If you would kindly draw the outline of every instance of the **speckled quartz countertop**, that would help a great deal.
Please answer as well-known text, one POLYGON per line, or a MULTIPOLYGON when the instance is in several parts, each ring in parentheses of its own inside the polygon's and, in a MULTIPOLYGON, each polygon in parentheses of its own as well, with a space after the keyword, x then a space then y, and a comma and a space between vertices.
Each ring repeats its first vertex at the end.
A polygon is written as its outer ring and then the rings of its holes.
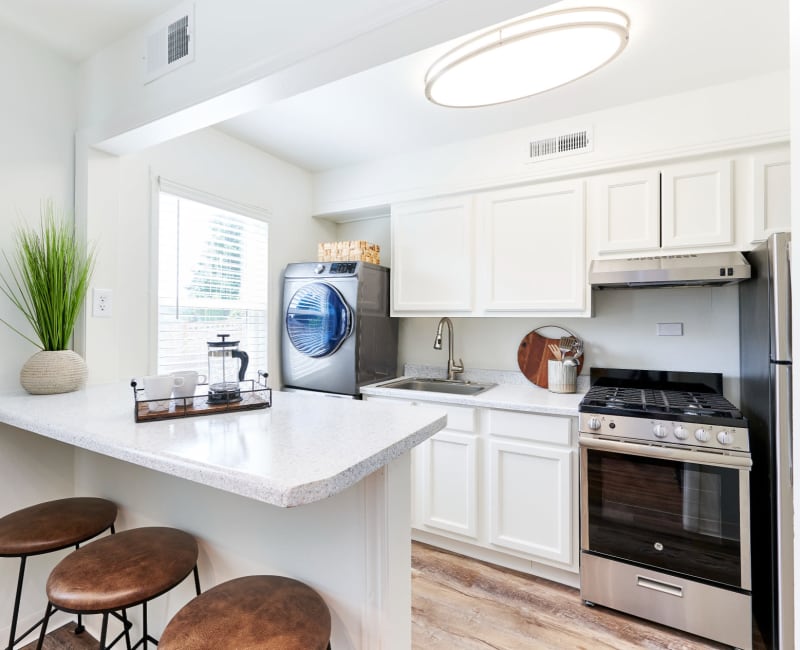
POLYGON ((313 395, 273 392, 273 406, 266 409, 138 423, 134 421, 132 389, 126 383, 93 386, 80 391, 57 395, 35 396, 19 391, 0 394, 0 422, 124 461, 282 507, 297 506, 325 499, 346 489, 430 437, 445 425, 447 415, 373 402, 323 398, 313 395))
MULTIPOLYGON (((413 400, 472 406, 556 415, 577 416, 579 404, 588 387, 588 377, 578 377, 577 392, 569 394, 553 393, 530 382, 520 373, 508 371, 476 370, 467 370, 459 379, 481 383, 493 383, 497 385, 477 395, 469 396, 391 388, 387 386, 400 378, 362 387, 361 391, 365 396, 400 398, 413 400)), ((444 370, 437 367, 408 364, 404 371, 406 377, 444 377, 444 370)))

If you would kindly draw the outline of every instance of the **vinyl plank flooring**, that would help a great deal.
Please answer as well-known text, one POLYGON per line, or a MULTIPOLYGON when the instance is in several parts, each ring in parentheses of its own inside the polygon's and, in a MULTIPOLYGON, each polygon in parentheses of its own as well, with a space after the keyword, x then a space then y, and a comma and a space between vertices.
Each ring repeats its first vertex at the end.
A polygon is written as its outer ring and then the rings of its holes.
MULTIPOLYGON (((74 631, 76 627, 76 623, 69 623, 49 633, 46 637, 43 644, 43 650, 96 650, 98 646, 98 641, 93 638, 87 631, 76 635, 74 631)), ((35 650, 37 641, 34 641, 24 646, 19 650, 35 650)))
MULTIPOLYGON (((719 650, 729 647, 604 608, 584 606, 576 589, 453 554, 424 544, 414 543, 412 559, 413 609, 412 626, 413 650, 451 650, 455 648, 467 650, 719 650)), ((754 642, 755 650, 767 650, 757 637, 754 642)))
MULTIPOLYGON (((721 650, 728 647, 601 607, 586 607, 581 600, 578 590, 539 578, 498 567, 415 542, 412 547, 412 650, 721 650)), ((86 633, 75 635, 72 623, 49 634, 44 644, 44 650, 95 650, 98 642, 86 633)), ((760 638, 754 638, 754 650, 767 650, 760 638)), ((34 642, 20 650, 35 650, 34 642)))

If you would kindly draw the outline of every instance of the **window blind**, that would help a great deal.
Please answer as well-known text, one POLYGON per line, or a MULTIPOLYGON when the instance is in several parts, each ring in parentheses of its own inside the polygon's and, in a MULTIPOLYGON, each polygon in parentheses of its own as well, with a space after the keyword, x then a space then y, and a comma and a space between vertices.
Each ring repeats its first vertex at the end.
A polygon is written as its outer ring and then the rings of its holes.
POLYGON ((196 191, 191 198, 161 189, 158 198, 158 321, 157 372, 161 374, 179 370, 194 370, 205 374, 207 369, 207 341, 216 339, 218 334, 230 334, 229 340, 240 340, 240 346, 250 357, 248 376, 254 379, 256 371, 267 369, 268 225, 265 221, 198 200, 202 194, 196 191))

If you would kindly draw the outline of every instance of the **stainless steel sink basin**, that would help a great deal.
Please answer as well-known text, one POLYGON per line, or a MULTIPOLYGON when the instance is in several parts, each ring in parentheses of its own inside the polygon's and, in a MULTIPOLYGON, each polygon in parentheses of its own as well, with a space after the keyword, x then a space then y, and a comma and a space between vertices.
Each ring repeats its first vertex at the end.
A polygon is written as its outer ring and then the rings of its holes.
POLYGON ((382 385, 381 388, 387 388, 445 393, 461 395, 477 395, 497 385, 495 384, 486 384, 455 380, 422 378, 406 378, 394 382, 382 385))

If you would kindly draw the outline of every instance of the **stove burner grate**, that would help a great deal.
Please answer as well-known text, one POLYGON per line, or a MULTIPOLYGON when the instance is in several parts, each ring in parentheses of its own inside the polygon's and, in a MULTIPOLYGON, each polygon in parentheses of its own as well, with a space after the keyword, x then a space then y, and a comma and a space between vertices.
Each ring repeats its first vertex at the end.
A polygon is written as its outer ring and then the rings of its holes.
POLYGON ((726 399, 718 393, 627 387, 594 385, 581 402, 582 409, 601 408, 614 410, 620 414, 630 413, 635 415, 660 414, 685 415, 684 416, 742 419, 741 413, 726 399))

